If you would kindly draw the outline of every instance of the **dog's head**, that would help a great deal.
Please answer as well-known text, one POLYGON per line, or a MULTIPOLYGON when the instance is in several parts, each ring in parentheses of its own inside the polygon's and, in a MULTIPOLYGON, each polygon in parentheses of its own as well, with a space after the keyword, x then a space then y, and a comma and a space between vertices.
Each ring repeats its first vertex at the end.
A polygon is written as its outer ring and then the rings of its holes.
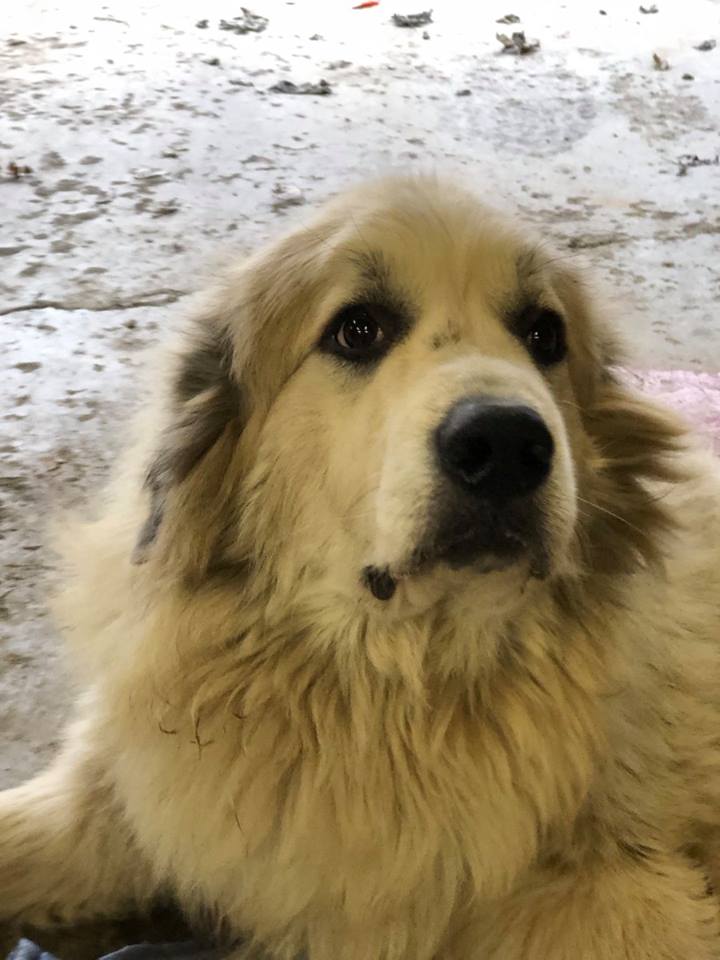
POLYGON ((135 558, 156 557, 194 579, 248 570, 282 603, 333 596, 359 609, 400 616, 451 596, 491 612, 516 604, 529 583, 624 569, 651 554, 664 518, 644 482, 664 475, 664 456, 674 445, 677 429, 657 412, 627 395, 610 370, 616 356, 602 317, 595 316, 579 279, 535 239, 509 226, 466 191, 432 179, 394 179, 349 193, 327 206, 318 219, 244 264, 229 280, 184 347, 173 381, 167 424, 148 476, 151 507, 135 558))

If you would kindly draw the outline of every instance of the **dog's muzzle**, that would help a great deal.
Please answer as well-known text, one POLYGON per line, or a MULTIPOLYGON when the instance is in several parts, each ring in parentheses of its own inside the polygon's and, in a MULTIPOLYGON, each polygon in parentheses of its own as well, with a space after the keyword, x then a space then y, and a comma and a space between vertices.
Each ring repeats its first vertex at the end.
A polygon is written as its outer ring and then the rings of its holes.
POLYGON ((398 576, 419 573, 442 561, 455 569, 470 566, 482 572, 504 569, 526 554, 531 557, 531 574, 541 577, 547 574, 547 555, 543 541, 542 512, 537 495, 551 472, 554 453, 553 437, 539 413, 528 405, 509 399, 481 396, 462 398, 452 406, 432 435, 431 442, 439 476, 429 521, 405 569, 397 573, 386 567, 367 567, 363 572, 363 583, 378 600, 389 600, 394 594, 398 576))

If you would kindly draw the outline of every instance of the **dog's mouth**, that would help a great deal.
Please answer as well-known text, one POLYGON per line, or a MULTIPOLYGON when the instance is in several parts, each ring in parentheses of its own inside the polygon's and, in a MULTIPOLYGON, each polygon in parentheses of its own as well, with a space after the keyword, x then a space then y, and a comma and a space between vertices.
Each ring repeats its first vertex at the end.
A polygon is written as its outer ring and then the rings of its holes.
POLYGON ((489 509, 472 517, 459 515, 435 524, 427 530, 404 563, 366 566, 362 573, 362 582, 375 598, 382 601, 389 601, 395 594, 399 580, 430 573, 440 564, 454 570, 469 569, 480 575, 502 571, 525 559, 528 563, 529 576, 542 580, 549 574, 549 560, 542 523, 538 512, 532 507, 527 509, 498 512, 489 509))

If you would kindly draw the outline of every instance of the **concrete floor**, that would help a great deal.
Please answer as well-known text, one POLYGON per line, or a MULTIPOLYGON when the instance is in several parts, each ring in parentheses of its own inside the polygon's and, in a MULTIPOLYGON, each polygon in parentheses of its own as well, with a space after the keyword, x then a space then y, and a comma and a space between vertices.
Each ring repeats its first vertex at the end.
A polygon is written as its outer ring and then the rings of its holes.
POLYGON ((218 19, 238 15, 240 7, 224 1, 82 4, 6 4, 0 45, 0 262, 2 381, 0 385, 0 786, 15 783, 43 765, 56 744, 70 689, 44 603, 53 565, 42 545, 47 517, 98 484, 122 440, 126 415, 136 401, 136 374, 143 349, 177 316, 183 296, 200 286, 218 260, 239 254, 306 215, 307 207, 352 180, 389 169, 446 168, 463 173, 494 205, 518 211, 570 256, 591 262, 621 302, 640 366, 720 370, 720 165, 700 165, 679 176, 678 158, 685 153, 713 159, 720 149, 720 47, 703 53, 693 46, 720 33, 720 6, 716 0, 658 0, 659 13, 641 14, 636 1, 438 2, 431 26, 409 31, 389 22, 402 2, 356 11, 344 0, 253 3, 270 22, 264 32, 242 36, 218 28, 218 19), (508 12, 519 14, 528 36, 540 38, 541 51, 524 57, 502 54, 494 33, 518 28, 494 22, 508 12), (293 96, 267 92, 277 80, 312 81, 324 78, 333 86, 329 96, 293 96), (5 166, 12 162, 33 168, 15 179, 5 166), (653 52, 668 60, 669 71, 653 69, 653 52))

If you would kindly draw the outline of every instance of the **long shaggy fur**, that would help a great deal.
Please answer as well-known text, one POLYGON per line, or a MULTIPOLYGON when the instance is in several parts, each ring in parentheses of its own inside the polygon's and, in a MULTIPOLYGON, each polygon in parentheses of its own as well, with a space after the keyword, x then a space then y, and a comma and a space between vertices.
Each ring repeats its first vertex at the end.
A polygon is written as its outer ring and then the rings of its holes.
POLYGON ((135 440, 91 520, 73 524, 62 539, 69 573, 57 608, 85 694, 53 769, 0 797, 0 917, 64 921, 146 907, 160 893, 171 892, 190 917, 212 914, 237 957, 321 960, 712 960, 720 957, 715 880, 720 820, 720 488, 714 464, 693 449, 679 423, 624 388, 612 333, 580 277, 452 184, 427 179, 384 181, 344 195, 310 224, 244 263, 203 303, 163 362, 157 399, 139 418, 135 440), (556 440, 555 465, 544 496, 548 574, 535 578, 521 562, 506 571, 451 570, 442 564, 415 574, 403 565, 434 508, 434 466, 427 457, 427 431, 453 400, 470 390, 522 399, 540 411, 556 440), (415 311, 415 327, 372 373, 357 375, 316 350, 327 319, 369 283, 386 285, 415 311), (523 294, 561 313, 568 328, 569 357, 558 369, 542 374, 503 322, 503 307, 523 294), (399 572, 397 595, 385 605, 368 594, 359 575, 364 565, 383 561, 399 572))

